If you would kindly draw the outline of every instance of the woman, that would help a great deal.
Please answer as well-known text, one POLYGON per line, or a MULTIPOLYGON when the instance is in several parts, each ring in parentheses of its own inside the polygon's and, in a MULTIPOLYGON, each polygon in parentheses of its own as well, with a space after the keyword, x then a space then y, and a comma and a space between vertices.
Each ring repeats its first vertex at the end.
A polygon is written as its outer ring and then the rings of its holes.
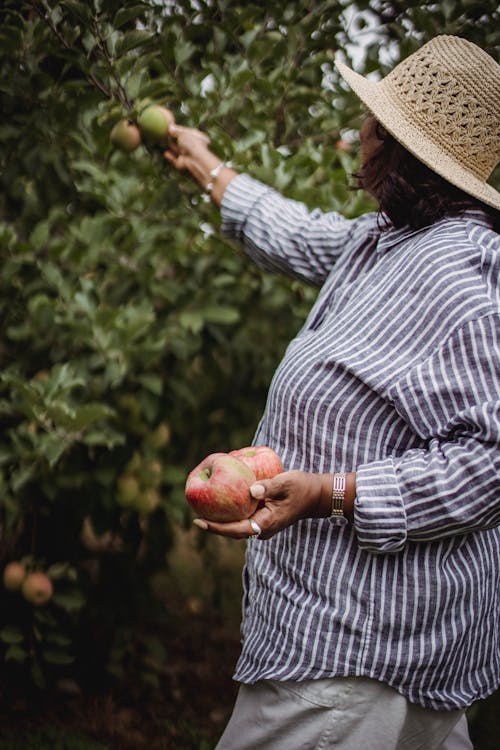
POLYGON ((241 241, 250 257, 264 269, 283 272, 320 286, 319 295, 302 329, 289 346, 271 384, 266 407, 254 443, 271 445, 282 458, 286 471, 274 479, 256 483, 251 492, 265 503, 249 520, 221 525, 196 518, 199 528, 235 538, 249 538, 244 576, 243 641, 235 677, 241 684, 235 709, 217 750, 269 750, 338 747, 343 750, 438 749, 464 720, 464 709, 498 688, 500 513, 499 292, 500 240, 492 225, 497 224, 500 194, 485 182, 500 157, 499 67, 484 51, 459 37, 438 36, 401 63, 381 82, 368 81, 338 62, 339 71, 371 112, 361 129, 362 165, 358 183, 378 200, 380 212, 349 220, 336 213, 313 212, 245 175, 238 175, 209 150, 208 139, 197 130, 176 126, 167 159, 178 169, 188 171, 222 208, 222 230, 241 241))

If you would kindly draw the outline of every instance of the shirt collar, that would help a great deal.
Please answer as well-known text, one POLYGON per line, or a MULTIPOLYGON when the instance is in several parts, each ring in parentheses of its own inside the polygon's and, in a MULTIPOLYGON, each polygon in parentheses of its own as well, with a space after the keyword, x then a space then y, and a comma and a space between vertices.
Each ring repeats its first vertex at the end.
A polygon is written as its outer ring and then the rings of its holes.
MULTIPOLYGON (((431 227, 430 225, 417 229, 413 229, 407 226, 399 228, 395 228, 389 224, 387 228, 383 228, 380 233, 376 251, 378 255, 386 252, 399 243, 406 240, 415 235, 427 232, 431 227)), ((452 217, 443 219, 437 223, 452 221, 455 219, 469 221, 487 228, 491 226, 491 221, 487 213, 479 209, 467 209, 458 217, 452 217)), ((383 226, 385 221, 384 214, 380 220, 383 226)))

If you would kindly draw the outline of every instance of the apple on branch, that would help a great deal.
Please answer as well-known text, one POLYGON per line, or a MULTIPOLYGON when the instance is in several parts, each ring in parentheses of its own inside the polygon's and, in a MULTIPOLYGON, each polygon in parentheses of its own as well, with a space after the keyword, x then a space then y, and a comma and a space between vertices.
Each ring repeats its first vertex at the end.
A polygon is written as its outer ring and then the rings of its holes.
POLYGON ((117 122, 111 131, 110 136, 111 143, 118 148, 126 152, 130 152, 136 149, 141 142, 141 134, 137 126, 130 119, 122 119, 117 122))
POLYGON ((214 453, 209 455, 194 468, 187 477, 185 492, 187 501, 196 514, 206 520, 223 523, 242 520, 249 517, 255 510, 258 502, 250 495, 250 486, 257 480, 254 471, 245 463, 238 458, 227 453, 214 453))
POLYGON ((41 571, 36 571, 28 573, 22 584, 21 590, 24 597, 27 601, 37 606, 45 604, 52 598, 53 592, 53 585, 51 581, 45 573, 41 571))
POLYGON ((5 588, 11 591, 15 591, 20 590, 27 574, 26 568, 24 564, 18 561, 12 561, 5 566, 3 573, 3 581, 5 588))
POLYGON ((175 123, 175 119, 173 113, 165 107, 160 105, 148 105, 141 113, 138 119, 138 125, 141 132, 145 139, 158 143, 163 143, 167 142, 169 127, 175 123))
POLYGON ((231 451, 229 455, 238 458, 249 466, 254 472, 257 480, 270 479, 284 471, 284 468, 281 460, 277 453, 271 448, 267 446, 251 446, 231 451))

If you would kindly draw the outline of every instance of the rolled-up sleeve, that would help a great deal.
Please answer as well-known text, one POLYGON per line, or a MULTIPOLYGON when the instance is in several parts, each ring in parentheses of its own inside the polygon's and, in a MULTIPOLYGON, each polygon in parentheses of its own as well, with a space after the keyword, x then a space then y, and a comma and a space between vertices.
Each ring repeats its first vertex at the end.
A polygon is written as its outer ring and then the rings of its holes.
POLYGON ((359 466, 357 470, 357 496, 355 504, 355 526, 360 546, 378 552, 399 551, 409 541, 428 541, 493 527, 500 524, 500 318, 496 313, 469 322, 461 327, 425 361, 415 367, 395 384, 390 393, 397 411, 427 443, 426 448, 411 449, 402 454, 359 466))

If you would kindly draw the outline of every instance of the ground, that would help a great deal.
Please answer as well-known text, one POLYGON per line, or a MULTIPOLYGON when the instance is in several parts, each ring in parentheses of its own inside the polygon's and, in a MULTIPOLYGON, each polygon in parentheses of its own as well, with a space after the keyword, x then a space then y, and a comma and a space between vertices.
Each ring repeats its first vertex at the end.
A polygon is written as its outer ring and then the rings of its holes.
MULTIPOLYGON (((168 606, 169 618, 156 634, 163 643, 167 657, 160 675, 160 689, 148 690, 133 676, 118 690, 107 689, 90 694, 46 696, 43 705, 39 695, 36 700, 25 697, 8 701, 0 679, 0 750, 213 750, 230 714, 237 692, 231 675, 240 650, 239 631, 242 568, 244 545, 234 541, 215 539, 200 548, 200 535, 191 531, 181 535, 171 557, 169 572, 156 583, 168 606)), ((468 713, 470 730, 475 750, 497 750, 500 733, 500 691, 486 700, 476 703, 468 713)))
POLYGON ((189 628, 179 629, 175 635, 169 634, 169 650, 175 657, 162 684, 162 690, 153 698, 137 691, 136 686, 94 695, 60 699, 57 703, 49 700, 45 706, 35 711, 29 701, 20 701, 6 713, 0 710, 0 750, 54 750, 58 747, 65 750, 139 750, 212 750, 230 714, 235 695, 235 685, 230 677, 239 649, 238 635, 234 630, 215 625, 208 615, 191 615, 189 628), (88 743, 77 739, 78 735, 88 738, 88 743), (6 736, 11 738, 6 745, 6 736))
MULTIPOLYGON (((239 630, 242 571, 244 548, 239 542, 217 539, 200 548, 198 532, 179 533, 178 543, 171 555, 168 572, 156 582, 160 596, 164 597, 169 614, 166 624, 157 628, 156 637, 163 643, 167 657, 160 675, 160 689, 149 690, 132 678, 119 689, 75 695, 63 694, 32 698, 23 696, 13 701, 0 700, 0 750, 175 750, 212 750, 228 719, 235 699, 236 689, 232 674, 240 649, 239 630)), ((3 691, 0 677, 0 698, 3 691)))

